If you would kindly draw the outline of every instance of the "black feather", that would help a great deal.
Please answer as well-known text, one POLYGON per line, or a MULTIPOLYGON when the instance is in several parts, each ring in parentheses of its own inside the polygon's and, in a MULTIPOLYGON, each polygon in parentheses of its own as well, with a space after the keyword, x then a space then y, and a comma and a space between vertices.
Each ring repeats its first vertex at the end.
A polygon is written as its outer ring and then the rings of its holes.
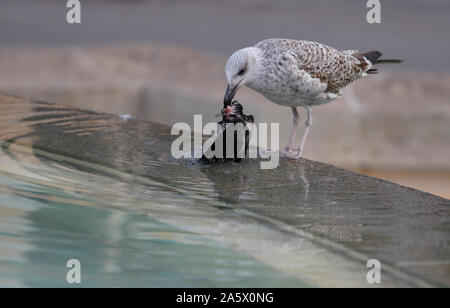
POLYGON ((381 60, 377 60, 376 64, 385 63, 402 63, 405 61, 398 59, 379 59, 381 60))
POLYGON ((382 56, 382 53, 378 51, 368 51, 370 52, 362 53, 360 54, 363 56, 373 64, 377 63, 378 59, 382 56))
POLYGON ((363 56, 373 64, 390 63, 402 63, 403 61, 404 60, 396 59, 379 59, 382 55, 382 53, 378 51, 370 51, 368 52, 359 54, 363 56))

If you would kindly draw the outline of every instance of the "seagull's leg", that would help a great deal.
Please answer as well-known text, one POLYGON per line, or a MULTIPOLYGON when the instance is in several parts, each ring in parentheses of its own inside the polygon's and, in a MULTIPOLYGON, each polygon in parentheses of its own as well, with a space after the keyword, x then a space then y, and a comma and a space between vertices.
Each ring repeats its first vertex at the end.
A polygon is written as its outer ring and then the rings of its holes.
POLYGON ((313 121, 312 116, 311 107, 309 106, 305 106, 305 108, 307 112, 307 119, 305 123, 305 125, 306 129, 302 138, 300 146, 298 149, 298 155, 294 158, 300 158, 302 155, 304 148, 305 143, 309 133, 312 122, 313 121))
POLYGON ((299 115, 296 107, 291 106, 291 107, 293 114, 293 127, 290 134, 289 141, 288 145, 285 148, 281 153, 287 156, 293 152, 294 150, 293 144, 298 126, 299 122, 299 115))

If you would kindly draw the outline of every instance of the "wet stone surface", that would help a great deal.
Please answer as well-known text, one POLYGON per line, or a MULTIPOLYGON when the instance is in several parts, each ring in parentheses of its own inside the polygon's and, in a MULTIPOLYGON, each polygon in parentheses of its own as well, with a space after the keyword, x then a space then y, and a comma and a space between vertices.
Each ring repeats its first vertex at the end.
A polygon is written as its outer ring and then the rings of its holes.
MULTIPOLYGON (((153 204, 167 205, 168 210, 174 205, 206 216, 213 215, 220 221, 228 222, 245 218, 283 233, 287 238, 287 249, 301 254, 306 252, 290 240, 300 238, 313 244, 331 255, 327 259, 332 269, 335 256, 355 265, 361 277, 360 285, 364 285, 367 259, 379 259, 382 265, 383 280, 393 285, 406 286, 450 286, 450 269, 449 230, 450 201, 436 196, 374 178, 360 175, 322 163, 301 159, 297 160, 281 159, 279 167, 272 170, 261 170, 259 160, 246 160, 240 163, 203 164, 193 159, 177 160, 171 157, 170 148, 173 139, 168 126, 133 120, 125 121, 115 116, 85 111, 74 108, 0 96, 0 139, 2 152, 14 158, 14 146, 30 148, 35 156, 45 163, 55 160, 62 165, 96 175, 111 177, 126 184, 128 193, 145 201, 145 193, 151 191, 152 204, 128 207, 133 211, 151 213, 153 204)), ((271 260, 272 266, 277 267, 277 260, 271 260)), ((211 228, 218 228, 217 222, 211 228)), ((296 275, 301 277, 302 269, 296 275)))

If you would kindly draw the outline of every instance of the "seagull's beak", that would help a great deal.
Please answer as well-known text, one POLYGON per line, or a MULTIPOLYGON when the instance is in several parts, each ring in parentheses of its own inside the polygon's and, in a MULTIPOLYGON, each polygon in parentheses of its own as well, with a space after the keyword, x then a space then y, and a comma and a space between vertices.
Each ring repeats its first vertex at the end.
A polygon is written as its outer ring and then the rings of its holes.
POLYGON ((232 87, 231 88, 229 84, 227 87, 226 92, 224 98, 224 107, 228 106, 232 101, 238 89, 239 85, 238 83, 236 86, 232 87))

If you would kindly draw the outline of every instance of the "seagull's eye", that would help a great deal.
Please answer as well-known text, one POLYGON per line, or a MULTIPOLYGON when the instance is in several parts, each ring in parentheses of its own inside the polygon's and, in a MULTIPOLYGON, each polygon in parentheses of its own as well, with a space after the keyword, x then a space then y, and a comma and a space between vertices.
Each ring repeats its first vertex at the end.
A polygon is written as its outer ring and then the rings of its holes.
POLYGON ((243 75, 245 73, 246 69, 245 68, 241 69, 238 73, 238 75, 243 75))

